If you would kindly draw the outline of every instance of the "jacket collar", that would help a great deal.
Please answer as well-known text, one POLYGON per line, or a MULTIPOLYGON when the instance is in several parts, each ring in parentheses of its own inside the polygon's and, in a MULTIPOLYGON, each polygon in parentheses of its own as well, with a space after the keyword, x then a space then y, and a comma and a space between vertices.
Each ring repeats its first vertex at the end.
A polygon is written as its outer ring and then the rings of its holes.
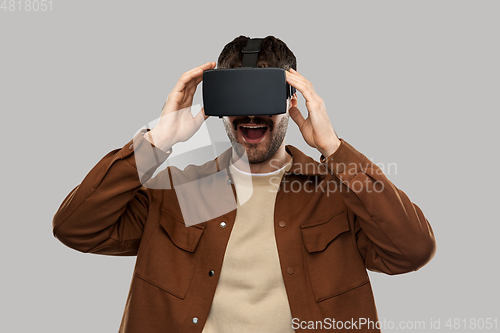
MULTIPOLYGON (((320 175, 325 175, 326 165, 316 161, 302 152, 301 150, 291 145, 286 145, 285 149, 292 157, 292 165, 289 171, 285 173, 286 175, 290 174, 294 174, 307 176, 320 175)), ((213 173, 214 168, 212 163, 215 162, 216 172, 226 169, 229 166, 232 148, 228 148, 213 161, 207 163, 206 167, 202 168, 201 173, 213 173)))

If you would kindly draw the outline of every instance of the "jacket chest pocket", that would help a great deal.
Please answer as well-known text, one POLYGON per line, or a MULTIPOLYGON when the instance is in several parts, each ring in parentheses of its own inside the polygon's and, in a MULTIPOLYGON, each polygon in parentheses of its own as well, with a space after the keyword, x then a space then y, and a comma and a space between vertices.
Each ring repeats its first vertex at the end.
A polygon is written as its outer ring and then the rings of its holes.
POLYGON ((156 229, 152 234, 144 251, 138 260, 135 273, 138 277, 163 290, 179 298, 184 299, 187 293, 193 277, 198 257, 196 250, 204 230, 203 226, 197 225, 188 227, 165 210, 162 210, 160 222, 156 229))
POLYGON ((347 216, 347 211, 345 211, 323 222, 305 225, 301 226, 301 231, 304 244, 306 251, 306 263, 308 268, 311 285, 317 302, 333 297, 365 284, 369 279, 364 264, 359 255, 351 237, 350 228, 347 216))

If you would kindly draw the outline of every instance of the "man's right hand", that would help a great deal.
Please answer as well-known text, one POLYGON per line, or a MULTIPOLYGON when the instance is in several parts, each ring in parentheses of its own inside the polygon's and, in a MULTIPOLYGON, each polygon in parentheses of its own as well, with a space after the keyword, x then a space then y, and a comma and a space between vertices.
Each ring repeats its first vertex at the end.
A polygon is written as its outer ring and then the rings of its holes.
POLYGON ((186 141, 193 136, 203 123, 209 116, 205 116, 203 107, 194 118, 191 112, 191 108, 195 92, 198 85, 202 80, 203 76, 203 71, 215 68, 216 62, 207 62, 207 63, 192 69, 182 74, 182 75, 173 89, 168 96, 162 111, 160 119, 156 126, 150 131, 144 134, 144 138, 160 149, 166 151, 176 143, 186 141))

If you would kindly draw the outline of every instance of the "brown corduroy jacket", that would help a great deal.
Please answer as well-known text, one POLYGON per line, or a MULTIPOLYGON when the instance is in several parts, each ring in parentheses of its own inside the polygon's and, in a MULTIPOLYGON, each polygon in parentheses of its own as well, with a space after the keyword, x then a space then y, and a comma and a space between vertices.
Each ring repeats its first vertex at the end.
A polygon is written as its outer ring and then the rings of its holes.
MULTIPOLYGON (((435 254, 435 241, 432 229, 419 207, 411 202, 407 195, 392 184, 379 167, 342 139, 341 145, 332 155, 317 162, 293 146, 287 145, 286 150, 293 158, 293 166, 283 177, 276 198, 274 218, 275 234, 282 274, 296 332, 327 331, 333 320, 353 327, 347 331, 380 332, 367 324, 378 320, 367 269, 390 274, 399 274, 417 270, 428 262, 435 254), (310 330, 313 321, 317 330, 310 330)), ((230 161, 231 149, 226 150, 215 159, 200 166, 189 166, 183 172, 170 166, 151 180, 170 183, 170 189, 146 185, 155 170, 169 155, 156 149, 155 158, 150 157, 152 147, 142 136, 143 130, 121 149, 113 150, 100 160, 80 184, 66 197, 53 219, 53 233, 65 245, 85 253, 137 257, 132 280, 119 332, 136 333, 201 332, 210 310, 226 247, 236 215, 234 209, 204 222, 186 227, 175 186, 203 175, 222 174, 230 161), (147 167, 141 173, 137 163, 140 159, 147 167)), ((203 201, 201 193, 208 193, 200 188, 198 203, 203 201)), ((202 181, 196 186, 207 186, 202 181)), ((235 194, 234 185, 229 183, 235 194)))

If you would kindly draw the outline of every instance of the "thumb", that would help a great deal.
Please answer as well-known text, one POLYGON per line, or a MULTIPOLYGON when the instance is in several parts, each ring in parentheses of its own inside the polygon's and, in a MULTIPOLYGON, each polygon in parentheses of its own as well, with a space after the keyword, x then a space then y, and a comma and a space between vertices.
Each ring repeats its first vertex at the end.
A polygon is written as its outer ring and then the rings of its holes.
POLYGON ((289 110, 289 114, 293 121, 298 125, 299 129, 303 126, 302 125, 305 121, 305 119, 298 108, 293 106, 289 110))
POLYGON ((204 120, 208 119, 210 116, 205 115, 204 108, 203 106, 200 112, 202 112, 203 116, 204 116, 204 120))
POLYGON ((198 128, 199 128, 204 121, 208 118, 210 117, 208 116, 206 116, 204 112, 204 106, 196 115, 194 118, 194 120, 198 128))

